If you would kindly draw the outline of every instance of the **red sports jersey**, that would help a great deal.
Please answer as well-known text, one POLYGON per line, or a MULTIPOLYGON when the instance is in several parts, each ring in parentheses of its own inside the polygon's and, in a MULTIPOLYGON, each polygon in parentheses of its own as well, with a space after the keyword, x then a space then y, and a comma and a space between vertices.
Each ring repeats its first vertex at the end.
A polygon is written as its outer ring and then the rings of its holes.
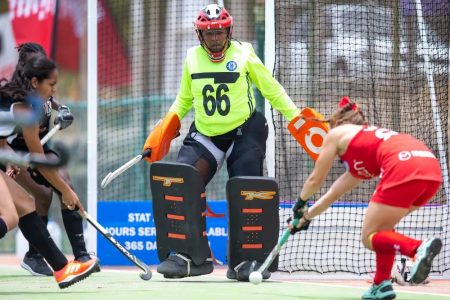
POLYGON ((392 130, 371 126, 364 126, 349 143, 347 150, 340 158, 345 163, 348 170, 353 176, 362 179, 370 179, 377 176, 381 177, 380 185, 385 189, 413 180, 426 180, 442 182, 441 172, 439 162, 429 148, 412 136, 405 134, 400 134, 392 130))

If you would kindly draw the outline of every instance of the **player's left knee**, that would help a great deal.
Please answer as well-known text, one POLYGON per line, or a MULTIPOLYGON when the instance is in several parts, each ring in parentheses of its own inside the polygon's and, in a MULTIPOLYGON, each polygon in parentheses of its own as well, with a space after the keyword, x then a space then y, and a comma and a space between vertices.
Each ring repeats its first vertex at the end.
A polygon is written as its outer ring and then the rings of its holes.
POLYGON ((374 236, 376 232, 363 232, 361 236, 361 240, 364 247, 370 250, 373 250, 372 243, 371 239, 372 241, 373 234, 374 236))

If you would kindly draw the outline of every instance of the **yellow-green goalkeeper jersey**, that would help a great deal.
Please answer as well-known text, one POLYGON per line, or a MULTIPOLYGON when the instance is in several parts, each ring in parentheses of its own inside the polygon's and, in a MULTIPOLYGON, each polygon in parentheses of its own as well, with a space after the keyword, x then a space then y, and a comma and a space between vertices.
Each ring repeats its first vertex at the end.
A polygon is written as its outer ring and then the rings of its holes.
POLYGON ((201 46, 193 47, 188 50, 183 69, 180 90, 169 111, 175 112, 181 120, 189 111, 193 107, 195 111, 195 124, 198 131, 207 136, 216 136, 229 132, 243 124, 253 113, 255 109, 255 101, 252 84, 255 84, 265 98, 271 103, 272 107, 281 112, 287 120, 291 120, 299 114, 299 110, 288 96, 284 89, 274 78, 256 55, 251 44, 242 42, 232 41, 226 53, 225 59, 220 63, 210 61, 205 51, 201 46))

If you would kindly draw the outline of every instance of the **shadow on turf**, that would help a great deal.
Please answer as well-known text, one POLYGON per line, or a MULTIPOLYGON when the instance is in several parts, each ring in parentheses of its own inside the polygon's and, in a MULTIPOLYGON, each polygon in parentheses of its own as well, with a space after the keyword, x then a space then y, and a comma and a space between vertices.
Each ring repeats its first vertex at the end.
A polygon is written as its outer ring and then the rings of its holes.
MULTIPOLYGON (((227 283, 248 284, 252 284, 249 282, 238 281, 228 280, 201 280, 185 279, 180 278, 176 279, 152 279, 151 282, 155 282, 174 283, 178 284, 181 283, 205 283, 203 284, 212 283, 227 283)), ((265 281, 261 284, 265 285, 266 284, 279 284, 284 282, 278 281, 265 281)))
MULTIPOLYGON (((0 280, 4 279, 17 278, 28 278, 33 277, 34 279, 34 276, 32 276, 29 274, 24 274, 22 275, 0 275, 0 280)), ((48 277, 46 276, 41 276, 39 277, 46 278, 53 278, 49 276, 48 277)))
MULTIPOLYGON (((51 295, 60 294, 62 290, 58 289, 54 289, 56 290, 53 292, 32 291, 26 292, 27 291, 17 292, 18 291, 10 292, 0 292, 0 297, 2 296, 6 296, 31 295, 40 295, 38 296, 51 295)), ((71 292, 70 290, 66 290, 65 289, 64 294, 97 294, 99 293, 95 291, 85 292, 79 291, 79 290, 71 292)), ((91 298, 94 299, 96 298, 91 298)))

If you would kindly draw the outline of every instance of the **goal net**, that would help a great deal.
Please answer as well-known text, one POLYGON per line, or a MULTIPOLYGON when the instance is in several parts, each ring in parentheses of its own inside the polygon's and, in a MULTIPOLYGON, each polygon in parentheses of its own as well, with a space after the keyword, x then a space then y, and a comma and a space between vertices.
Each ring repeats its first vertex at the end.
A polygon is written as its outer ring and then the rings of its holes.
MULTIPOLYGON (((356 101, 362 108, 371 124, 410 134, 425 142, 434 152, 441 163, 445 182, 434 199, 424 208, 412 214, 399 224, 397 230, 418 239, 425 239, 435 236, 442 237, 445 249, 434 262, 432 272, 442 272, 450 268, 449 202, 448 161, 448 94, 450 6, 442 1, 304 1, 284 0, 274 2, 274 20, 275 65, 274 74, 299 107, 310 106, 328 117, 336 107, 339 100, 345 95, 356 101)), ((374 272, 374 254, 362 246, 360 235, 364 213, 377 181, 364 183, 343 197, 325 213, 312 222, 309 230, 298 234, 289 241, 280 258, 280 269, 288 272, 306 270, 322 273, 343 271, 361 274, 374 272)), ((286 219, 291 213, 289 208, 298 196, 302 185, 313 166, 312 161, 285 129, 287 125, 286 120, 276 110, 272 113, 275 129, 275 174, 280 186, 280 198, 286 201, 281 219, 286 219)), ((312 201, 327 190, 333 181, 345 171, 344 166, 337 161, 321 190, 312 201)))
MULTIPOLYGON (((172 0, 150 1, 98 0, 98 70, 98 183, 109 173, 140 153, 147 136, 158 120, 164 117, 178 92, 184 60, 188 48, 199 44, 194 28, 194 21, 200 9, 211 3, 211 1, 178 1, 172 0)), ((234 18, 233 37, 238 40, 252 42, 258 55, 264 51, 264 1, 255 4, 245 1, 230 1, 224 4, 234 18)), ((133 201, 150 199, 151 195, 148 163, 141 163, 128 170, 126 175, 117 177, 105 190, 99 190, 98 197, 100 201, 116 200, 133 201)), ((207 187, 207 198, 225 200, 226 168, 223 168, 207 187)), ((175 161, 180 147, 193 119, 192 111, 182 121, 181 135, 173 141, 169 155, 164 160, 175 161)))
MULTIPOLYGON (((361 105, 371 123, 414 135, 431 147, 441 162, 446 182, 430 204, 407 218, 399 226, 398 230, 420 239, 439 235, 445 243, 443 252, 436 260, 432 271, 441 272, 450 268, 448 209, 450 193, 448 186, 448 92, 450 8, 446 1, 438 0, 354 1, 259 0, 248 1, 218 1, 223 3, 234 19, 233 38, 252 43, 258 56, 265 60, 263 46, 274 45, 274 74, 300 108, 309 106, 328 116, 343 95, 349 96, 361 105), (274 23, 263 19, 267 12, 273 12, 274 23)), ((160 0, 154 1, 98 0, 98 186, 107 173, 117 168, 141 152, 144 141, 156 122, 164 116, 178 92, 184 58, 189 47, 199 44, 192 25, 199 9, 213 1, 193 1, 160 0)), ((360 274, 372 272, 374 268, 373 254, 361 246, 360 233, 364 211, 376 184, 376 181, 364 183, 312 223, 309 230, 296 235, 290 240, 280 256, 280 271, 310 270, 322 273, 344 271, 360 274)), ((303 183, 313 166, 312 162, 286 130, 286 120, 276 111, 271 111, 271 117, 275 131, 273 140, 269 140, 268 145, 274 147, 268 173, 274 174, 279 184, 282 204, 280 214, 283 227, 303 183)), ((134 201, 150 199, 149 164, 139 163, 117 178, 103 190, 98 190, 98 201, 134 201)), ((225 200, 226 167, 222 169, 207 187, 207 200, 225 200)), ((174 161, 193 118, 192 111, 182 121, 181 135, 172 144, 171 151, 165 160, 174 161)), ((321 193, 345 170, 337 162, 321 193)), ((264 110, 262 100, 256 109, 264 110)))

